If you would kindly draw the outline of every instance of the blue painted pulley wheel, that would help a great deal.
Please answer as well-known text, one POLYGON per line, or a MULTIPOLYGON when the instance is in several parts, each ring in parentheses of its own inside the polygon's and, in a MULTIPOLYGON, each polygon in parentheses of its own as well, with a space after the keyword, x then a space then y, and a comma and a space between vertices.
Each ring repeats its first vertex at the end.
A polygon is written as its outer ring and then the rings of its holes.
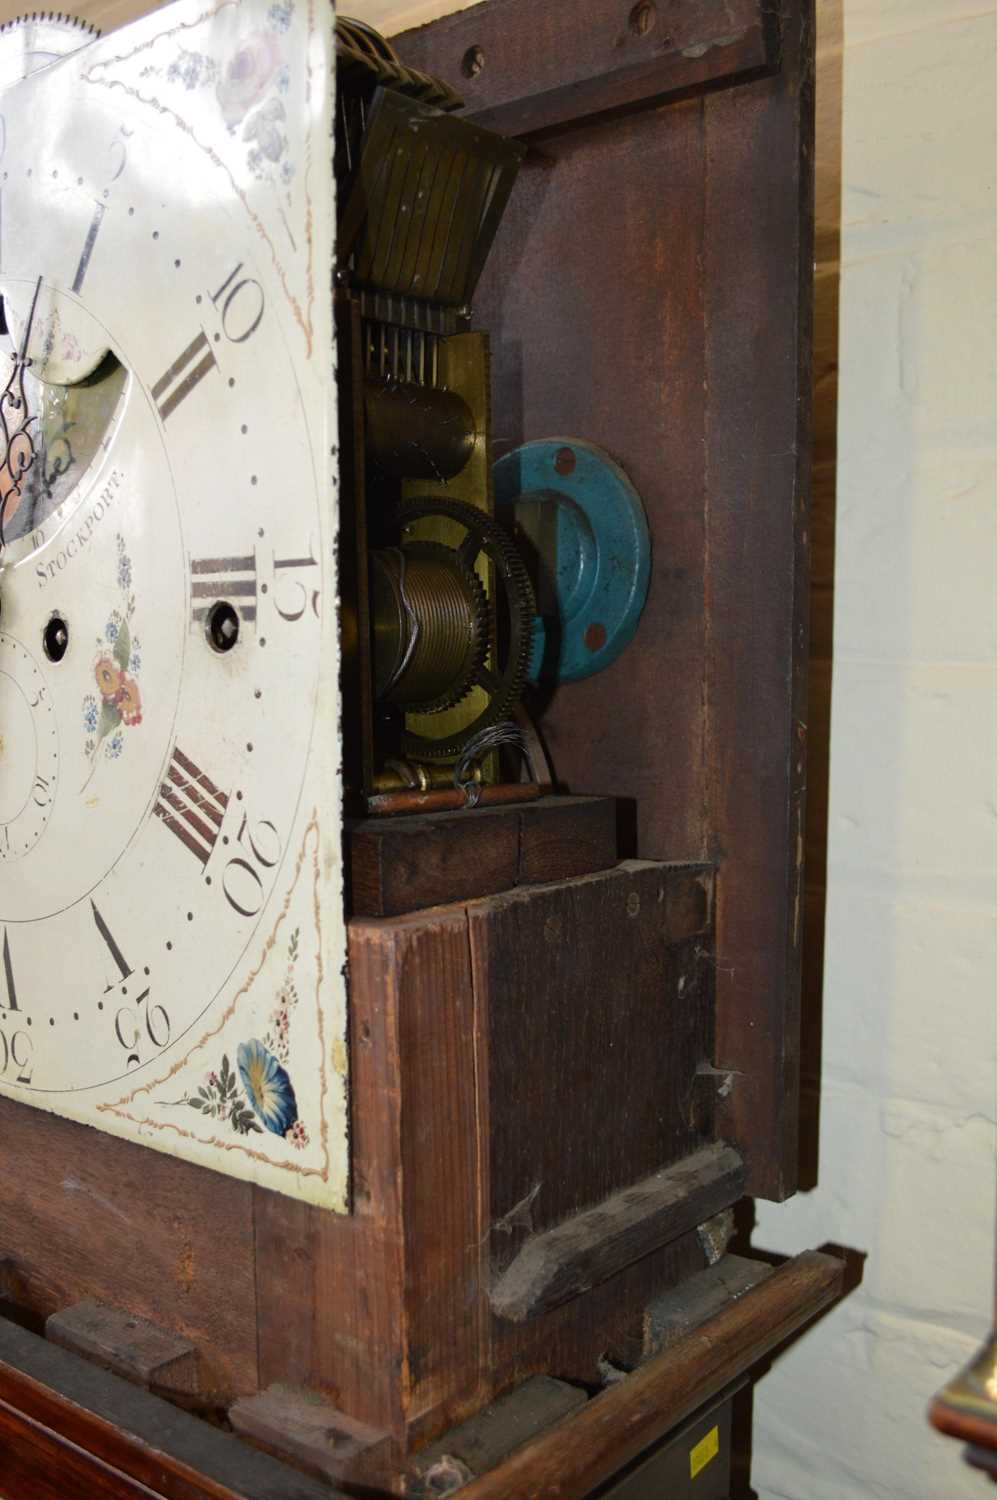
POLYGON ((494 466, 496 516, 513 530, 536 589, 538 610, 528 680, 548 683, 577 681, 602 671, 619 657, 634 636, 646 600, 650 575, 650 538, 642 501, 622 469, 603 450, 581 440, 558 438, 530 442, 502 457, 494 466))

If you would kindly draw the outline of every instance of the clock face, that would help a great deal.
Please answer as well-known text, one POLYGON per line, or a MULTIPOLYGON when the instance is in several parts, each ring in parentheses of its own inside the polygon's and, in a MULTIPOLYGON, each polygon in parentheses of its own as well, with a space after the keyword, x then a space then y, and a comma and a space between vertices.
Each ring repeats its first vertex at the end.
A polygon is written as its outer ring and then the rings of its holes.
POLYGON ((291 2, 245 0, 208 13, 183 1, 85 47, 0 94, 0 381, 9 373, 0 450, 4 542, 0 587, 0 1091, 315 1202, 344 1207, 347 1177, 335 551, 335 422, 330 294, 333 220, 331 161, 332 24, 291 2))

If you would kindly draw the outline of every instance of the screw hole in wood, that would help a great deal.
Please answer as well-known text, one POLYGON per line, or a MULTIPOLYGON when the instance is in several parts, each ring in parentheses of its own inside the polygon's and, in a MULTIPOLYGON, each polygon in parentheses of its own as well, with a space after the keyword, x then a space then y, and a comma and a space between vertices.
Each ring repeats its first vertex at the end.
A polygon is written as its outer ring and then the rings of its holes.
POLYGON ((636 37, 644 37, 655 27, 657 19, 657 7, 653 0, 640 0, 630 11, 629 22, 630 30, 636 37))

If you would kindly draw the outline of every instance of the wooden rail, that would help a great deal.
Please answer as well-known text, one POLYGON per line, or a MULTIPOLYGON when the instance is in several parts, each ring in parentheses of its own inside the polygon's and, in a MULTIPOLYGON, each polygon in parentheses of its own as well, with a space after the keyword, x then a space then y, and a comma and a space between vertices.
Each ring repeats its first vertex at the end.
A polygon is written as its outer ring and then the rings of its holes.
POLYGON ((346 1500, 342 1493, 290 1469, 209 1424, 0 1317, 0 1494, 7 1500, 338 1500, 346 1500))
POLYGON ((636 1373, 593 1399, 586 1407, 517 1450, 507 1461, 460 1491, 465 1500, 581 1500, 694 1412, 749 1367, 768 1354, 840 1295, 845 1263, 825 1254, 812 1250, 796 1256, 701 1327, 683 1336, 636 1373))

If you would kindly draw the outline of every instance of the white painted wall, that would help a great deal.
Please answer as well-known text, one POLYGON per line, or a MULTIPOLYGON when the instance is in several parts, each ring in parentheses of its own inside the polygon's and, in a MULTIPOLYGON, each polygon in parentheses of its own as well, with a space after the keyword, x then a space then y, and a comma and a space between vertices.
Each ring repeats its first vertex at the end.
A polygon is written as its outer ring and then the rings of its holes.
MULTIPOLYGON (((844 14, 843 183, 835 646, 824 1022, 820 1186, 783 1206, 761 1205, 754 1243, 787 1253, 835 1240, 867 1254, 863 1286, 783 1355, 757 1387, 753 1480, 762 1500, 959 1500, 988 1492, 987 1480, 960 1465, 957 1446, 930 1431, 923 1415, 930 1395, 972 1353, 988 1329, 993 1305, 997 892, 997 10, 989 0, 818 0, 818 12, 844 14)), ((353 12, 394 31, 461 7, 446 0, 353 0, 353 12)))
POLYGON ((989 1328, 993 1299, 995 1175, 995 981, 997 977, 997 246, 997 11, 984 0, 844 0, 841 298, 835 622, 820 1172, 818 1189, 780 1207, 760 1204, 755 1242, 788 1252, 834 1239, 867 1252, 863 1286, 778 1361, 756 1390, 754 1484, 764 1500, 951 1500, 988 1493, 987 1480, 959 1464, 958 1447, 928 1430, 923 1413, 930 1395, 969 1356, 989 1328))

